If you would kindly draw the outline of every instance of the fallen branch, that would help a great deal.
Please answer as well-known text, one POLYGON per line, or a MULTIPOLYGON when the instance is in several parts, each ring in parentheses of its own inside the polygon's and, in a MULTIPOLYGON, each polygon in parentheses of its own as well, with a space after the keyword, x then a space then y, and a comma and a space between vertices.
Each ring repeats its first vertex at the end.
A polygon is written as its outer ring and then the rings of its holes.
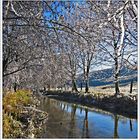
POLYGON ((36 112, 43 113, 47 115, 47 112, 37 109, 33 107, 21 106, 16 106, 18 107, 29 110, 32 110, 36 112))

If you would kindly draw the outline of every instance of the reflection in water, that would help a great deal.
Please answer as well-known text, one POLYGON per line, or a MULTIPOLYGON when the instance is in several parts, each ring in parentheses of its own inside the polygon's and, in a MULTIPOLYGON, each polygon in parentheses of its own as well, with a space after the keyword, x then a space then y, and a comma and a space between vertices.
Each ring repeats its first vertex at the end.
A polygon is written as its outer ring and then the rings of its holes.
POLYGON ((76 108, 77 106, 76 105, 72 105, 71 112, 71 120, 74 120, 74 117, 76 112, 76 108))
POLYGON ((80 114, 82 114, 82 107, 80 107, 80 114))
POLYGON ((88 125, 88 110, 89 109, 85 108, 85 116, 83 124, 82 138, 86 137, 84 138, 89 138, 88 125))
POLYGON ((130 131, 133 131, 132 124, 131 118, 130 120, 130 131))
POLYGON ((69 107, 68 103, 67 106, 67 112, 69 108, 69 107))
POLYGON ((77 106, 76 105, 72 105, 71 112, 71 120, 69 125, 70 125, 69 129, 70 127, 68 135, 69 139, 70 138, 74 136, 74 133, 75 129, 74 131, 75 123, 75 118, 74 120, 77 106))
POLYGON ((64 103, 62 111, 63 110, 64 111, 65 110, 65 106, 66 106, 64 103))
POLYGON ((60 107, 62 110, 62 107, 63 103, 60 103, 60 107))
POLYGON ((43 138, 113 138, 111 137, 118 138, 137 138, 137 122, 136 120, 132 120, 125 117, 120 116, 116 114, 112 114, 108 112, 105 113, 105 112, 101 110, 97 110, 91 111, 91 109, 89 108, 80 106, 75 104, 71 104, 64 102, 51 99, 47 98, 43 98, 41 101, 40 109, 46 111, 49 115, 48 120, 44 127, 43 126, 44 132, 38 137, 43 138), (112 116, 114 116, 114 119, 112 119, 112 116))
POLYGON ((114 116, 114 138, 119 138, 118 133, 118 122, 119 118, 115 113, 114 116))

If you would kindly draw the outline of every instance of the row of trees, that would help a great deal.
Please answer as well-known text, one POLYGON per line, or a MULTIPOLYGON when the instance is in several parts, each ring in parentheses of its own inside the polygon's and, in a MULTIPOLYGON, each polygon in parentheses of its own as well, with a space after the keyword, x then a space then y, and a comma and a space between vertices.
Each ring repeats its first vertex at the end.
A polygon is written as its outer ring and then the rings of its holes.
POLYGON ((126 67, 137 70, 137 1, 132 0, 120 1, 98 1, 81 1, 77 2, 69 1, 65 2, 61 1, 33 1, 35 2, 28 1, 4 1, 3 4, 3 81, 4 87, 11 88, 13 87, 13 83, 22 87, 35 88, 44 87, 51 88, 61 87, 71 82, 72 90, 77 91, 76 81, 78 77, 78 75, 82 73, 83 77, 82 79, 85 83, 85 92, 88 92, 89 88, 89 79, 90 71, 96 67, 100 67, 100 65, 106 65, 114 68, 114 73, 115 93, 116 95, 120 93, 119 88, 119 77, 121 68, 125 65, 126 67))

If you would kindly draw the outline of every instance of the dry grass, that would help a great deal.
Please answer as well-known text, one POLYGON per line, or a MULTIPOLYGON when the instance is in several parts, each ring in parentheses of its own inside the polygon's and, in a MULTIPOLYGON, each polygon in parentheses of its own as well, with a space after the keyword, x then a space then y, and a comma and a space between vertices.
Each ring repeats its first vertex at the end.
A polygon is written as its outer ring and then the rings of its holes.
MULTIPOLYGON (((115 91, 114 87, 112 86, 98 86, 96 87, 90 87, 89 89, 89 93, 94 94, 99 94, 110 95, 114 95, 115 91)), ((126 95, 130 94, 130 84, 124 86, 120 86, 120 90, 121 94, 126 95)), ((132 94, 137 94, 138 92, 138 87, 136 83, 133 85, 133 89, 132 94)), ((83 88, 81 92, 83 92, 84 94, 85 89, 83 88)), ((80 88, 77 89, 80 91, 80 88)))
MULTIPOLYGON (((93 87, 89 87, 89 93, 87 94, 96 95, 94 96, 99 95, 99 96, 101 95, 105 96, 103 95, 111 96, 115 94, 115 90, 114 85, 107 85, 105 86, 99 86, 93 87)), ((123 86, 121 84, 120 89, 121 94, 125 96, 126 94, 126 96, 130 94, 130 84, 123 86)), ((138 87, 137 83, 134 83, 133 86, 132 94, 137 95, 138 91, 138 87)), ((61 89, 51 89, 51 91, 59 91, 57 90, 62 91, 71 91, 71 88, 70 88, 66 90, 65 89, 59 90, 61 89)), ((80 88, 78 88, 78 90, 80 93, 81 94, 85 94, 85 88, 82 89, 82 92, 80 88)))

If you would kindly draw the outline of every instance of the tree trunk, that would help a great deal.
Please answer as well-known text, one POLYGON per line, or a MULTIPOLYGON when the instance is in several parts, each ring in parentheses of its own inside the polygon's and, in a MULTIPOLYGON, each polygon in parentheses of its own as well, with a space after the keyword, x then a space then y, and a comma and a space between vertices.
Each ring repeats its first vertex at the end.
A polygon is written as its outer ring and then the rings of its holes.
POLYGON ((15 81, 14 86, 14 92, 18 91, 17 90, 17 83, 15 81))
POLYGON ((130 86, 130 93, 132 93, 133 85, 133 81, 132 79, 130 86))
POLYGON ((118 74, 116 74, 115 77, 115 96, 119 95, 120 93, 119 87, 118 74))
POLYGON ((50 91, 50 84, 47 85, 48 91, 50 91))
POLYGON ((74 91, 78 92, 76 84, 76 82, 73 78, 72 83, 72 91, 74 91))
POLYGON ((119 57, 118 56, 118 52, 117 45, 115 45, 115 60, 114 58, 115 62, 115 96, 119 95, 120 94, 119 85, 119 68, 120 70, 119 66, 119 62, 118 61, 119 57))
POLYGON ((89 90, 89 80, 87 78, 85 81, 85 92, 86 94, 89 90))
POLYGON ((81 80, 81 92, 82 90, 83 84, 81 80))
POLYGON ((87 72, 85 76, 85 93, 88 93, 89 89, 89 69, 87 67, 87 72))
POLYGON ((46 87, 44 85, 44 90, 43 88, 44 92, 46 91, 46 87))
POLYGON ((85 93, 88 93, 89 89, 89 66, 88 64, 85 76, 85 93))

